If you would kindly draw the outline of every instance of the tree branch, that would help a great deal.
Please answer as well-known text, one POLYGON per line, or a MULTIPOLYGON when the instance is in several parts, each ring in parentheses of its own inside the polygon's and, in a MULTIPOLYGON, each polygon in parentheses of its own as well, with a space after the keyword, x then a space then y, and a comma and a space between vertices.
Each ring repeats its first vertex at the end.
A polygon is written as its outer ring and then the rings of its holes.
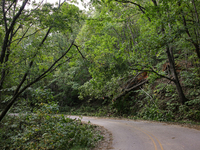
POLYGON ((80 51, 77 45, 76 44, 72 44, 77 48, 78 51, 81 55, 84 60, 85 58, 83 55, 80 51))
MULTIPOLYGON (((14 103, 22 92, 23 92, 29 87, 40 80, 43 79, 48 72, 51 71, 51 70, 58 62, 59 61, 67 54, 73 45, 74 41, 73 41, 67 51, 52 64, 48 69, 34 80, 28 84, 20 90, 19 90, 24 82, 26 78, 26 77, 28 74, 28 72, 25 73, 20 83, 15 91, 14 95, 13 96, 13 97, 10 102, 2 112, 0 116, 0 121, 2 120, 10 108, 14 103)), ((31 67, 33 63, 33 59, 30 63, 29 67, 31 67)), ((45 36, 41 43, 44 43, 44 39, 46 39, 46 36, 45 36)), ((47 30, 49 31, 51 30, 47 30)), ((46 32, 48 33, 50 32, 46 32)))
POLYGON ((175 80, 163 75, 158 73, 152 68, 151 69, 151 70, 142 69, 138 69, 130 68, 133 70, 140 71, 151 72, 159 76, 167 79, 171 81, 175 82, 175 80))
POLYGON ((15 0, 13 2, 8 8, 5 13, 7 13, 15 2, 17 1, 15 0))
POLYGON ((142 82, 141 82, 138 84, 128 89, 126 89, 121 93, 114 98, 113 101, 117 100, 118 98, 126 94, 132 90, 133 90, 141 86, 147 82, 148 80, 147 79, 145 80, 142 82))
MULTIPOLYGON (((145 9, 145 8, 138 4, 134 2, 126 0, 114 0, 117 2, 125 3, 129 3, 134 5, 138 7, 143 14, 146 14, 145 9)), ((148 17, 147 17, 150 22, 151 22, 151 19, 148 17)))
POLYGON ((22 90, 26 88, 27 88, 33 84, 37 82, 43 78, 44 78, 45 75, 50 71, 51 71, 51 70, 64 56, 68 53, 72 46, 74 42, 75 41, 73 41, 67 51, 59 58, 43 73, 37 77, 34 81, 31 82, 22 89, 22 90))
MULTIPOLYGON (((10 26, 9 29, 6 30, 6 32, 3 44, 1 53, 0 58, 0 63, 2 64, 4 61, 5 54, 7 49, 9 36, 11 31, 12 31, 16 22, 16 21, 19 17, 24 9, 26 4, 27 4, 28 0, 25 0, 19 10, 17 14, 14 16, 10 26)), ((3 0, 3 1, 5 5, 5 0, 3 0)), ((4 20, 5 22, 6 17, 4 20)), ((4 5, 3 6, 4 8, 4 5)))
POLYGON ((3 0, 2 3, 3 17, 5 27, 6 33, 8 29, 7 24, 6 14, 5 9, 5 0, 3 0))
POLYGON ((138 6, 140 10, 145 14, 145 10, 144 12, 145 8, 138 4, 134 2, 126 0, 116 0, 117 2, 126 3, 130 3, 137 6, 137 8, 138 6))
POLYGON ((29 29, 32 27, 32 24, 27 29, 24 33, 21 38, 16 39, 14 41, 11 41, 12 44, 13 42, 18 41, 18 43, 16 45, 18 45, 20 41, 24 38, 31 36, 32 35, 39 31, 39 30, 37 30, 33 33, 27 36, 25 36, 29 29), (18 40, 19 40, 19 41, 18 40))
POLYGON ((125 89, 129 88, 131 84, 141 73, 142 72, 139 73, 135 76, 127 81, 126 82, 125 84, 129 83, 125 88, 125 89))
MULTIPOLYGON (((74 41, 73 41, 67 51, 60 57, 44 72, 34 80, 25 86, 20 90, 20 89, 25 81, 31 67, 32 67, 33 63, 34 60, 32 59, 30 63, 29 64, 29 68, 27 72, 24 75, 21 81, 17 87, 12 98, 10 102, 2 112, 0 116, 0 121, 2 120, 8 111, 17 99, 22 92, 23 92, 29 87, 43 78, 44 78, 47 73, 51 71, 54 66, 67 54, 73 45, 74 43, 74 41)), ((18 18, 23 10, 25 6, 28 1, 29 0, 25 0, 22 5, 16 16, 14 16, 13 20, 7 32, 6 31, 6 36, 5 36, 0 59, 0 62, 3 63, 5 55, 6 50, 7 48, 9 35, 10 33, 13 29, 15 23, 18 18)), ((52 27, 51 25, 48 30, 45 36, 39 45, 38 50, 39 50, 44 43, 48 36, 52 27)), ((37 53, 37 51, 36 53, 33 58, 38 54, 37 53)), ((60 9, 60 7, 65 1, 59 6, 60 9)))
MULTIPOLYGON (((49 74, 56 70, 56 68, 57 68, 71 59, 72 57, 70 59, 69 57, 66 61, 59 64, 53 68, 48 72, 49 74)), ((46 77, 47 76, 49 75, 47 74, 46 74, 40 78, 40 80, 46 77)))

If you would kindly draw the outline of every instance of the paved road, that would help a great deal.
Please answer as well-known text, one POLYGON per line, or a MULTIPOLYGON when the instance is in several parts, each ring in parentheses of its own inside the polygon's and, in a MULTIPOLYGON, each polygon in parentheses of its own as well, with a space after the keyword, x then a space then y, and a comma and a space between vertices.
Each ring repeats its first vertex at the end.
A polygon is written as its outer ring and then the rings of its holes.
MULTIPOLYGON (((164 123, 154 123, 146 121, 121 120, 107 119, 98 118, 94 117, 84 117, 83 116, 82 121, 90 121, 91 123, 103 126, 111 132, 113 136, 113 144, 112 146, 114 150, 200 150, 200 131, 198 130, 186 128, 175 125, 168 125, 164 123)), ((70 116, 70 118, 79 118, 76 116, 70 116)))

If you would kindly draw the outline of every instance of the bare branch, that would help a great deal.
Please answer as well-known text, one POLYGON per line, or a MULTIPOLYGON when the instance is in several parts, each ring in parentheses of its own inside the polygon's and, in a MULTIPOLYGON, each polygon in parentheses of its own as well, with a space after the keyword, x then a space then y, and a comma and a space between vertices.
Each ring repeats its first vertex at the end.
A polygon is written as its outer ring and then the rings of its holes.
MULTIPOLYGON (((25 81, 27 76, 29 72, 29 69, 24 75, 20 83, 17 87, 15 91, 14 95, 18 94, 19 91, 21 87, 25 81)), ((29 65, 29 68, 31 68, 33 64, 33 60, 32 60, 29 65)))
POLYGON ((152 1, 156 7, 157 5, 158 7, 156 0, 152 0, 152 1))
POLYGON ((137 84, 134 86, 128 89, 126 89, 121 93, 114 98, 113 101, 117 100, 118 98, 124 95, 133 90, 138 88, 147 82, 149 81, 147 79, 145 80, 144 81, 139 83, 140 84, 137 84))
POLYGON ((140 88, 146 95, 150 97, 152 102, 153 102, 156 107, 157 107, 156 103, 154 102, 152 96, 145 91, 145 90, 140 87, 140 88))
POLYGON ((72 44, 77 48, 78 51, 81 55, 84 60, 85 58, 83 55, 80 51, 77 45, 76 44, 72 44))
POLYGON ((145 91, 144 92, 144 88, 143 90, 140 86, 140 88, 145 94, 151 98, 151 100, 153 100, 152 96, 145 91))
POLYGON ((20 9, 16 15, 14 16, 11 24, 9 28, 9 31, 11 31, 15 24, 17 19, 18 19, 25 7, 28 1, 29 0, 25 0, 20 8, 20 9))
POLYGON ((8 8, 5 13, 7 13, 15 2, 17 1, 15 0, 13 2, 8 8))
POLYGON ((147 79, 143 81, 138 84, 137 84, 134 86, 128 89, 125 89, 124 92, 128 92, 141 86, 147 82, 148 80, 147 79))
POLYGON ((139 73, 135 76, 127 81, 126 82, 125 84, 129 83, 125 88, 125 89, 129 88, 131 84, 141 73, 142 72, 139 73))

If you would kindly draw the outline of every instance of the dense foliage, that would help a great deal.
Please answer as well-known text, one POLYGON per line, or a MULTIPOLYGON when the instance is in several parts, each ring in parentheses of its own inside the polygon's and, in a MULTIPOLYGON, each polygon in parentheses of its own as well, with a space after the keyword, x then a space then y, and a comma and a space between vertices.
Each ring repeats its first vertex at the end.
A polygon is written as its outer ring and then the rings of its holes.
MULTIPOLYGON (((26 112, 30 113, 41 108, 38 104, 43 103, 47 104, 58 103, 60 111, 72 114, 78 114, 102 116, 123 116, 131 118, 139 118, 163 121, 175 121, 179 120, 194 121, 198 122, 200 119, 200 63, 200 4, 198 0, 91 0, 89 4, 90 6, 88 11, 82 11, 77 7, 72 4, 60 1, 57 5, 38 3, 27 0, 20 1, 7 0, 9 1, 2 0, 1 6, 0 41, 1 48, 0 55, 0 108, 1 110, 0 121, 9 122, 7 117, 4 118, 8 111, 17 113, 22 112, 26 112)), ((12 135, 21 142, 30 136, 36 138, 41 138, 44 133, 46 133, 46 128, 37 136, 36 131, 32 131, 36 125, 36 121, 41 117, 38 115, 31 115, 24 125, 23 133, 19 137, 18 133, 12 135), (29 121, 35 122, 31 125, 29 121)), ((48 114, 45 114, 46 121, 51 123, 54 119, 61 124, 55 124, 59 129, 54 132, 58 132, 69 129, 64 127, 69 123, 76 124, 73 126, 78 126, 79 122, 57 117, 47 118, 48 114)), ((56 138, 53 132, 51 136, 47 133, 49 139, 56 138)), ((45 128, 45 120, 40 126, 45 128)), ((48 129, 52 132, 54 129, 49 126, 48 129)), ((27 142, 31 145, 33 139, 27 142)), ((62 145, 62 142, 55 146, 62 145)), ((82 145, 87 145, 84 141, 82 145)), ((18 124, 16 128, 20 128, 18 124)))
MULTIPOLYGON (((91 78, 81 86, 79 88, 80 93, 78 98, 93 101, 101 100, 102 104, 106 101, 110 102, 109 108, 104 110, 104 115, 115 114, 129 116, 137 116, 146 119, 162 120, 166 121, 171 120, 189 120, 198 121, 200 118, 199 104, 200 100, 199 86, 200 88, 199 55, 200 50, 199 43, 199 9, 200 5, 198 1, 192 0, 167 1, 163 0, 159 1, 154 0, 144 1, 109 0, 107 1, 94 1, 93 5, 95 9, 92 15, 87 19, 86 23, 82 28, 77 38, 77 42, 81 45, 84 50, 84 55, 89 62, 88 69, 91 78)), ((100 113, 103 108, 99 108, 100 113)), ((98 111, 94 114, 98 115, 98 111)))

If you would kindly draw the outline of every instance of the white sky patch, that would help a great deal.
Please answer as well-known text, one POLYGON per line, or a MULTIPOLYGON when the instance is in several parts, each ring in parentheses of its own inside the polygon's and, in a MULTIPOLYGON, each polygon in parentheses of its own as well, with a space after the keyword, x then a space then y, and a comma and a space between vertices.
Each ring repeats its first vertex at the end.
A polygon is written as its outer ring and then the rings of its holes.
MULTIPOLYGON (((75 0, 78 2, 74 3, 74 0, 67 0, 65 1, 73 4, 78 7, 79 7, 79 9, 83 10, 87 10, 89 9, 84 7, 84 3, 89 3, 89 0, 83 0, 83 2, 80 1, 82 0, 75 0)), ((59 3, 59 1, 60 1, 61 4, 64 0, 48 0, 44 0, 43 3, 53 3, 51 4, 59 3)), ((35 0, 37 3, 42 2, 42 0, 35 0)))

